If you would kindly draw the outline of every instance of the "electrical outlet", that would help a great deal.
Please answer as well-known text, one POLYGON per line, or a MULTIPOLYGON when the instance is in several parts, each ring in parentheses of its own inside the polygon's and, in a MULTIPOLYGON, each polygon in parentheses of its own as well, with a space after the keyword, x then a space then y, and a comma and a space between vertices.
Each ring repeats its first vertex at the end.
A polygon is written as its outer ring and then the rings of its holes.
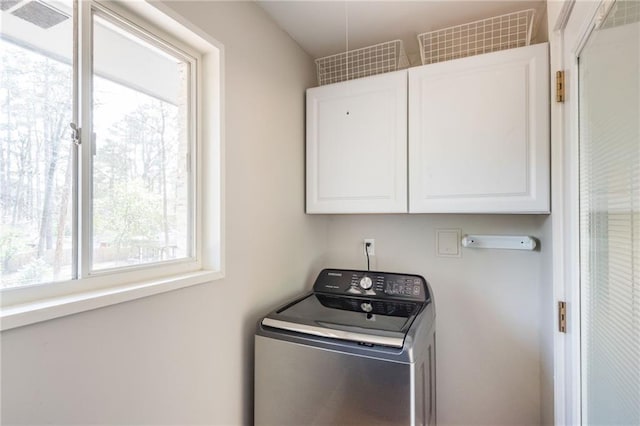
POLYGON ((369 239, 364 239, 363 244, 364 253, 366 256, 367 252, 367 248, 366 244, 369 243, 368 252, 369 256, 375 256, 375 239, 367 238, 369 239))

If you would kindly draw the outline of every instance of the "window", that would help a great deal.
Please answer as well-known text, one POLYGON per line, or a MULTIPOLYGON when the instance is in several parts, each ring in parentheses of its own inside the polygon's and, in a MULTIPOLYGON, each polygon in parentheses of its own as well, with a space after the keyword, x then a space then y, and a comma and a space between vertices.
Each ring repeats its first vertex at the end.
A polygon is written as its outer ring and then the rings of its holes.
POLYGON ((2 223, 0 233, 1 290, 18 289, 43 284, 82 282, 108 275, 110 282, 127 282, 202 269, 200 246, 202 205, 198 165, 200 160, 198 87, 203 60, 200 49, 193 48, 116 5, 106 6, 99 2, 64 0, 19 0, 1 3, 0 74, 0 212, 2 223))
POLYGON ((93 12, 93 57, 91 118, 93 125, 93 153, 88 162, 91 182, 89 206, 91 225, 89 245, 91 249, 91 258, 86 266, 90 272, 143 264, 191 258, 193 254, 192 208, 191 149, 191 81, 195 60, 109 15, 93 12))
MULTIPOLYGON (((69 138, 69 124, 73 119, 73 42, 72 7, 71 3, 54 6, 44 1, 19 4, 2 12, 2 37, 0 41, 1 69, 0 103, 3 109, 0 119, 0 193, 2 227, 0 231, 0 256, 2 271, 2 288, 15 287, 54 281, 64 281, 72 278, 72 232, 73 164, 74 148, 69 138)), ((11 3, 2 2, 3 9, 11 3)))

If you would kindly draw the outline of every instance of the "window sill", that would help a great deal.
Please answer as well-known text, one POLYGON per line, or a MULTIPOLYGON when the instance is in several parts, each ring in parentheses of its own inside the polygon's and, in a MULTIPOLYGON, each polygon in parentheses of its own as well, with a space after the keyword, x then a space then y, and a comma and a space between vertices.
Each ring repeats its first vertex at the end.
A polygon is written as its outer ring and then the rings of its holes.
POLYGON ((223 277, 222 272, 206 270, 182 274, 164 278, 73 294, 16 305, 4 307, 0 314, 0 332, 23 326, 112 305, 203 283, 209 282, 223 277))

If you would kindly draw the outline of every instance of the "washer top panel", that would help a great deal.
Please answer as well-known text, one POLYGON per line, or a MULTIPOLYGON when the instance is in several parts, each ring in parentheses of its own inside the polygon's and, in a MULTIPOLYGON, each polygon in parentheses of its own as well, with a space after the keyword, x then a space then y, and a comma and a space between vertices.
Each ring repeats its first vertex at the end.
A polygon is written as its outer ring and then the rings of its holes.
POLYGON ((326 293, 391 300, 407 300, 419 302, 429 301, 430 297, 426 281, 423 277, 418 275, 391 273, 386 272, 330 269, 324 269, 318 276, 313 288, 314 292, 326 293))

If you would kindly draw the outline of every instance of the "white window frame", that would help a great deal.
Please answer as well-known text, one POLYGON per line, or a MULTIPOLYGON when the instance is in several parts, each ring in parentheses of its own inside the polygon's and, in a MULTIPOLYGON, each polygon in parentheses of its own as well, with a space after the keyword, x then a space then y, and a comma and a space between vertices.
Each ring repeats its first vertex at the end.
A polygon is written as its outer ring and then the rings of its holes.
POLYGON ((188 122, 190 164, 189 181, 189 254, 186 258, 99 270, 92 269, 93 241, 93 165, 94 151, 92 134, 93 92, 93 70, 92 55, 85 55, 81 65, 81 86, 80 93, 82 98, 79 102, 81 135, 79 176, 77 180, 81 203, 79 210, 84 213, 75 215, 80 219, 81 235, 78 241, 80 252, 77 279, 86 279, 91 277, 119 275, 124 272, 143 271, 143 276, 147 277, 148 270, 153 270, 152 275, 158 277, 174 273, 201 269, 201 248, 200 239, 196 237, 202 229, 198 208, 199 200, 195 195, 198 186, 195 177, 198 171, 197 160, 200 142, 197 132, 200 121, 197 77, 200 73, 199 66, 201 55, 188 46, 175 46, 179 43, 169 35, 159 35, 161 30, 151 28, 115 12, 99 3, 86 0, 81 3, 79 16, 82 41, 81 45, 93 46, 94 17, 98 17, 164 51, 168 52, 190 64, 188 122))
MULTIPOLYGON (((223 86, 222 63, 224 54, 222 45, 165 6, 156 3, 136 2, 127 3, 95 0, 79 0, 74 4, 77 33, 74 40, 81 40, 80 46, 91 46, 93 10, 120 20, 143 32, 136 35, 149 39, 144 33, 149 33, 184 56, 194 58, 191 68, 191 111, 195 120, 191 120, 191 176, 192 254, 187 259, 90 272, 91 240, 91 224, 78 215, 74 222, 74 232, 80 231, 77 247, 78 277, 72 280, 0 290, 0 329, 5 330, 88 310, 211 281, 224 277, 223 192, 223 86), (161 28, 171 29, 170 34, 161 28)), ((85 141, 90 141, 92 68, 90 50, 77 51, 75 59, 82 74, 74 77, 74 90, 76 99, 83 98, 75 104, 85 105, 84 114, 77 110, 73 114, 74 123, 80 122, 82 144, 76 155, 80 165, 74 193, 79 195, 82 203, 81 210, 90 214, 91 194, 90 166, 92 147, 85 141)))

